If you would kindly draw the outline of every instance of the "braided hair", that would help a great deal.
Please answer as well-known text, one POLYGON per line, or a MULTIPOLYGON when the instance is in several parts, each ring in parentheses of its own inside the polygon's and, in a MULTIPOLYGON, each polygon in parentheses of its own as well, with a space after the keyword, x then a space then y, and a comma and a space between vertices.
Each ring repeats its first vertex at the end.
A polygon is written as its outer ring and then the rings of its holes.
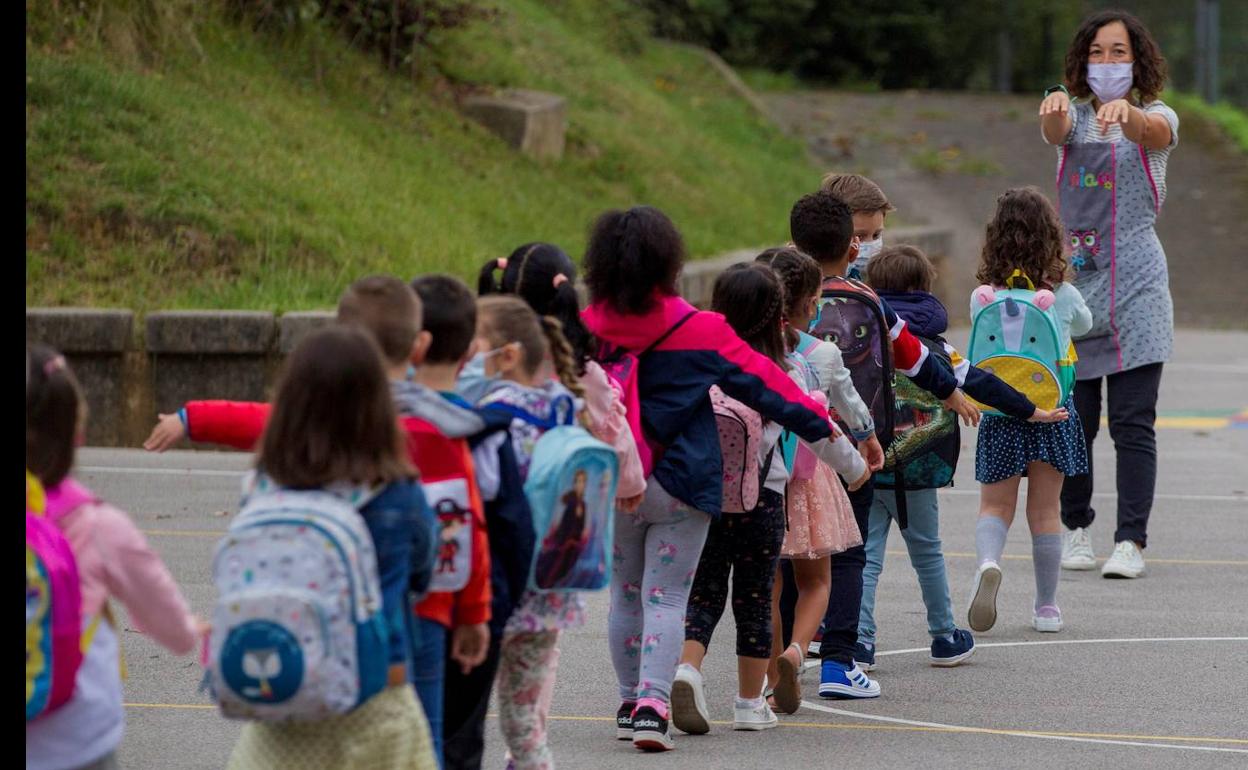
MULTIPOLYGON (((822 273, 818 265, 812 258, 796 249, 789 247, 767 249, 756 257, 755 262, 769 266, 777 276, 784 287, 786 297, 785 315, 790 318, 801 315, 802 305, 819 293, 822 277, 822 273)), ((785 338, 789 350, 796 348, 798 341, 797 330, 786 324, 785 329, 785 338)))

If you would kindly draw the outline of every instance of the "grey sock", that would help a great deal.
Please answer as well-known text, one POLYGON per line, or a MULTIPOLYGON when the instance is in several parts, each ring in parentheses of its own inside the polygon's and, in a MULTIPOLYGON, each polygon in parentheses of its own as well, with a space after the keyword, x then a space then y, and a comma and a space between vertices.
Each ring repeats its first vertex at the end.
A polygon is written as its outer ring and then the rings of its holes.
POLYGON ((980 516, 977 522, 976 529, 976 543, 977 563, 981 565, 987 561, 999 562, 1004 548, 1008 531, 1008 525, 1001 519, 994 516, 980 516))
POLYGON ((1061 534, 1053 534, 1033 535, 1032 542, 1036 590, 1035 609, 1047 605, 1055 605, 1056 594, 1058 585, 1062 547, 1061 534))

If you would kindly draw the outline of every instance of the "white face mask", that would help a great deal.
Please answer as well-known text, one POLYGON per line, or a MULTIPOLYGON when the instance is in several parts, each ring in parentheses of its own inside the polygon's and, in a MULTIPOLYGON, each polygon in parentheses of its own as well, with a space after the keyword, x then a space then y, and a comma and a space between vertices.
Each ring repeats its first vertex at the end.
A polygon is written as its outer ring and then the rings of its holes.
POLYGON ((857 257, 850 267, 850 277, 853 278, 865 279, 867 266, 870 260, 882 250, 883 242, 882 237, 872 241, 864 241, 860 243, 857 257))
POLYGON ((1089 86, 1099 101, 1103 104, 1123 98, 1130 92, 1133 84, 1133 62, 1123 63, 1105 63, 1097 64, 1091 63, 1087 65, 1087 79, 1089 86))

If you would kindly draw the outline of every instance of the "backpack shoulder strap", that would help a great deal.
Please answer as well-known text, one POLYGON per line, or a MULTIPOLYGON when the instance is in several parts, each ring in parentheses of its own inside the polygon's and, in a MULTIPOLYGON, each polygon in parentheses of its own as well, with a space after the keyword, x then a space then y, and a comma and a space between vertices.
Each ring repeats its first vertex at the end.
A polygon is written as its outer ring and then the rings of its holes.
POLYGON ((638 354, 639 358, 649 353, 654 350, 665 341, 686 322, 698 312, 696 309, 690 311, 680 319, 671 327, 658 338, 638 354))

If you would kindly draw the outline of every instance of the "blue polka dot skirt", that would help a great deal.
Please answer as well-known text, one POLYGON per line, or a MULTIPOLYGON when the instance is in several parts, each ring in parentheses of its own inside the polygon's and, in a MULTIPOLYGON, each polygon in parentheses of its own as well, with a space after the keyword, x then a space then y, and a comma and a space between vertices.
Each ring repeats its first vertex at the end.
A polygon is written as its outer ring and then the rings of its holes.
POLYGON ((1065 422, 1053 424, 1034 424, 1006 416, 984 415, 979 425, 975 477, 980 484, 995 483, 1016 476, 1025 476, 1028 463, 1035 461, 1045 461, 1066 476, 1082 475, 1089 472, 1086 444, 1080 421, 1071 398, 1064 405, 1070 416, 1065 422))

